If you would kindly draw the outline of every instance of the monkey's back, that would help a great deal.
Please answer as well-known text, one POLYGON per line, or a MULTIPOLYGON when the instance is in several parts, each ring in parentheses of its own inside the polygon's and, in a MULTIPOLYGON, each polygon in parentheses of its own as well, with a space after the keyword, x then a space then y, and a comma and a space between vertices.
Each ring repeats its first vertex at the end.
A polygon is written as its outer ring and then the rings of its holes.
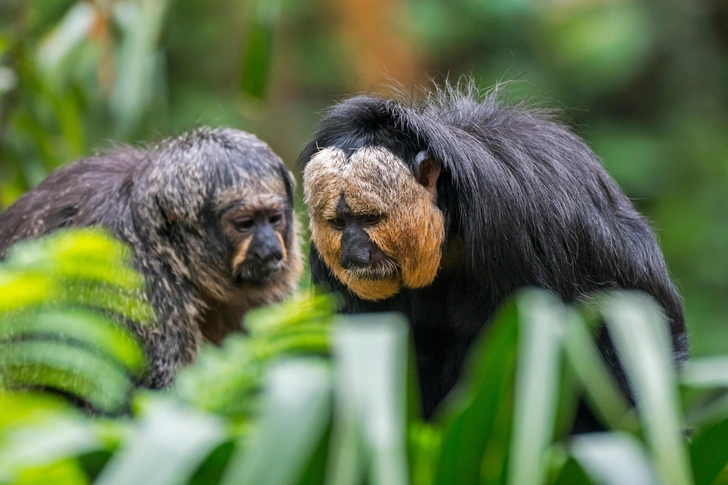
POLYGON ((117 237, 122 235, 122 227, 130 223, 128 200, 136 170, 145 162, 143 152, 128 147, 96 157, 90 157, 57 169, 37 186, 22 196, 12 205, 0 214, 0 258, 4 257, 8 248, 18 241, 43 236, 61 228, 97 226, 104 227, 117 237))

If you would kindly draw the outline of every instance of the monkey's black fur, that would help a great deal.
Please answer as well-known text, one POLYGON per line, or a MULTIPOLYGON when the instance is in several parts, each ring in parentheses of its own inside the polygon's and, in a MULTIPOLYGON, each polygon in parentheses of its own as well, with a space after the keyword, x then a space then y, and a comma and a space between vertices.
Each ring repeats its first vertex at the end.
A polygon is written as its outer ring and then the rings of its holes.
MULTIPOLYGON (((437 204, 445 217, 445 241, 443 245, 443 265, 431 286, 420 289, 404 289, 388 300, 366 302, 345 288, 326 267, 315 246, 311 245, 310 262, 313 281, 344 298, 344 313, 398 311, 409 317, 414 335, 425 416, 429 416, 457 379, 470 343, 503 302, 522 286, 533 286, 551 290, 570 303, 600 289, 636 289, 652 295, 664 308, 671 332, 676 364, 687 359, 687 340, 681 300, 672 283, 652 230, 600 164, 600 160, 579 137, 546 115, 519 105, 507 106, 493 93, 482 97, 472 83, 462 89, 448 87, 427 94, 421 103, 366 96, 352 97, 333 107, 321 122, 317 133, 298 159, 302 169, 318 150, 332 146, 351 154, 363 146, 383 146, 402 159, 416 175, 415 155, 424 150, 444 164, 437 185, 437 204)), ((629 395, 629 389, 608 338, 600 339, 601 348, 623 390, 629 395)), ((576 424, 576 431, 593 428, 592 423, 576 424)))

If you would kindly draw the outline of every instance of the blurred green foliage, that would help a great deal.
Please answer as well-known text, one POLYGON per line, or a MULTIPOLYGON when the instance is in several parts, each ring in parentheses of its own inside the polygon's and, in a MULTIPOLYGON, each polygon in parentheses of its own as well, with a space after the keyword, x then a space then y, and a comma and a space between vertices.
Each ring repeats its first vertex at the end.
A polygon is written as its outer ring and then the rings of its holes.
POLYGON ((83 292, 66 292, 60 287, 138 288, 139 277, 127 267, 126 249, 97 231, 75 230, 16 246, 6 262, 0 263, 0 289, 17 293, 24 287, 33 298, 12 301, 0 310, 0 484, 115 484, 384 485, 604 485, 724 485, 728 460, 728 358, 693 359, 681 375, 674 374, 667 324, 651 299, 629 292, 606 293, 581 308, 565 306, 553 295, 534 289, 523 291, 508 302, 475 343, 462 378, 428 423, 420 417, 408 324, 399 314, 335 315, 332 300, 313 294, 247 314, 244 334, 231 335, 221 346, 205 345, 195 363, 181 370, 170 390, 153 392, 131 388, 129 376, 138 375, 143 360, 133 339, 107 319, 108 312, 122 312, 136 320, 147 311, 143 301, 130 299, 127 306, 105 306, 104 290, 91 306, 83 292), (636 409, 630 409, 609 374, 596 346, 590 322, 604 318, 636 398, 636 409), (604 432, 568 437, 582 395, 606 428, 604 432), (80 399, 105 414, 88 415, 47 391, 52 389, 80 399), (32 284, 45 276, 46 285, 32 284))
POLYGON ((722 324, 728 311, 728 217, 728 82, 728 6, 723 0, 512 0, 483 1, 405 0, 352 2, 269 0, 4 0, 0 5, 0 207, 9 204, 56 167, 115 142, 135 142, 175 133, 200 123, 230 125, 257 133, 291 164, 314 128, 320 111, 342 96, 363 90, 381 90, 381 73, 389 73, 406 85, 471 74, 485 87, 512 79, 511 94, 564 110, 563 117, 602 156, 608 169, 654 225, 673 274, 684 297, 694 354, 717 353, 728 346, 728 326, 722 324), (367 59, 367 47, 391 40, 406 44, 409 57, 406 70, 398 57, 367 59))
POLYGON ((143 278, 129 267, 129 251, 100 230, 59 231, 46 239, 26 241, 11 247, 0 270, 0 389, 29 388, 52 388, 81 398, 94 409, 104 412, 118 412, 124 408, 135 377, 143 372, 145 363, 142 351, 134 338, 112 318, 127 318, 142 324, 148 323, 154 315, 142 297, 143 278))
MULTIPOLYGON (((607 297, 598 309, 608 320, 638 400, 637 413, 628 409, 599 359, 582 309, 566 308, 543 293, 525 292, 508 305, 476 346, 462 380, 431 423, 419 419, 412 372, 407 372, 407 327, 397 316, 334 318, 328 299, 306 298, 252 313, 245 323, 250 334, 231 336, 222 347, 204 347, 197 363, 181 372, 174 388, 158 395, 131 390, 144 363, 135 341, 108 318, 109 311, 142 321, 152 316, 139 297, 141 278, 129 269, 126 249, 98 233, 81 231, 17 246, 0 266, 0 483, 182 483, 321 484, 368 483, 461 484, 724 484, 728 459, 728 361, 722 356, 692 360, 680 377, 671 373, 664 329, 650 303, 632 295, 607 297), (610 432, 565 440, 579 395, 583 395, 610 432), (54 396, 27 388, 57 388, 109 413, 133 407, 127 417, 90 419, 54 396), (694 435, 689 443, 678 432, 685 427, 694 435)), ((380 72, 389 72, 406 86, 434 78, 474 75, 484 87, 512 79, 511 94, 564 109, 563 118, 585 137, 636 204, 653 222, 685 300, 694 354, 726 353, 728 327, 721 324, 728 309, 728 219, 728 85, 728 4, 720 0, 510 0, 484 1, 406 0, 349 2, 272 0, 4 0, 0 5, 0 207, 7 206, 56 167, 116 142, 136 142, 184 130, 197 123, 232 125, 258 134, 291 164, 325 107, 348 93, 379 89, 380 72), (403 37, 409 71, 394 57, 367 62, 367 46, 403 37)))

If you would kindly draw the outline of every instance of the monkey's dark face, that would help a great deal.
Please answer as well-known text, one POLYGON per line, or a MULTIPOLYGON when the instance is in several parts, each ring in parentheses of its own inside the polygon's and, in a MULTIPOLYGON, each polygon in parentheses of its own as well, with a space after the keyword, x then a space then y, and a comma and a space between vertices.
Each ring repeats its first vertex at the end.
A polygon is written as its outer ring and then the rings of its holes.
POLYGON ((294 289, 303 268, 297 236, 298 224, 293 213, 292 191, 295 183, 291 173, 267 145, 252 135, 234 130, 209 130, 172 140, 153 156, 141 174, 146 179, 138 185, 138 210, 148 214, 147 220, 158 221, 156 231, 173 241, 163 241, 160 250, 177 272, 190 280, 209 301, 256 305, 279 300, 294 289), (166 246, 176 247, 176 254, 170 253, 166 246))
POLYGON ((334 229, 341 232, 341 252, 339 260, 340 266, 356 277, 363 280, 384 280, 398 278, 400 269, 395 260, 383 252, 370 238, 367 229, 374 229, 381 220, 383 215, 374 213, 358 214, 351 209, 342 195, 336 208, 336 217, 329 222, 334 229))
POLYGON ((342 149, 326 147, 311 158, 304 171, 304 195, 310 216, 312 240, 329 269, 351 291, 363 299, 376 301, 393 296, 402 288, 419 288, 431 284, 437 274, 442 256, 441 248, 444 237, 444 220, 442 212, 437 208, 435 183, 439 174, 439 165, 434 171, 428 166, 419 181, 401 159, 382 147, 364 147, 348 157, 342 149))
POLYGON ((286 243, 287 224, 286 203, 285 198, 275 194, 258 194, 235 203, 223 213, 222 228, 231 249, 231 257, 230 270, 235 283, 239 285, 256 285, 265 284, 284 267, 288 254, 286 243))

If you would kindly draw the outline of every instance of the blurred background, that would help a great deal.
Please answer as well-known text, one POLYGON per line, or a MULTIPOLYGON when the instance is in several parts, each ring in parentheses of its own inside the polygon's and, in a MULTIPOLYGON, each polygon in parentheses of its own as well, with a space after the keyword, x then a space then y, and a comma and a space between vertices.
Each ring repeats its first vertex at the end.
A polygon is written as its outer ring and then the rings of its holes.
POLYGON ((7 206, 56 167, 119 142, 153 141, 199 125, 228 125, 253 132, 270 144, 290 166, 314 129, 323 109, 346 95, 362 92, 386 92, 393 79, 405 87, 473 75, 483 88, 511 79, 510 94, 561 110, 561 116, 602 157, 608 169, 654 226, 685 303, 694 356, 728 350, 728 2, 724 0, 293 0, 0 0, 0 209, 7 206))

